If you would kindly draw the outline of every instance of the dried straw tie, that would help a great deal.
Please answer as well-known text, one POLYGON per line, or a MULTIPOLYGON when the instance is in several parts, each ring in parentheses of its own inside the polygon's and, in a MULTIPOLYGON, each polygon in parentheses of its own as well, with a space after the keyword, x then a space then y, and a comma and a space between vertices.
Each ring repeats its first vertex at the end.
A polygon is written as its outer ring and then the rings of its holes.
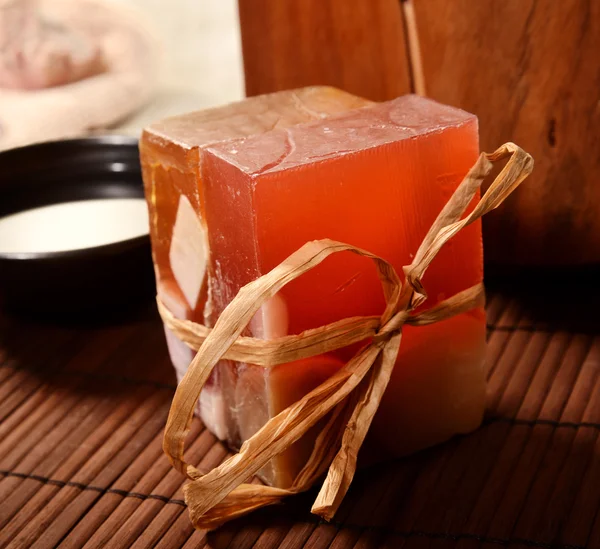
POLYGON ((400 346, 403 324, 422 326, 443 320, 484 304, 484 287, 478 284, 423 312, 413 313, 428 297, 421 282, 426 269, 444 244, 462 229, 496 207, 532 172, 533 161, 530 155, 512 143, 506 143, 492 154, 482 153, 435 221, 419 248, 411 265, 403 268, 405 280, 403 285, 392 266, 385 260, 348 244, 327 240, 308 242, 267 274, 243 287, 222 314, 213 329, 175 318, 159 300, 159 311, 168 328, 193 349, 199 350, 175 393, 165 431, 163 447, 173 466, 192 480, 183 488, 192 521, 196 528, 212 528, 264 506, 280 502, 284 497, 307 490, 327 472, 312 512, 328 520, 333 517, 348 489, 355 472, 357 456, 390 378, 400 346), (362 341, 369 341, 344 367, 300 400, 271 419, 252 437, 244 442, 239 452, 205 475, 184 461, 184 444, 200 392, 218 361, 222 358, 268 367, 326 353, 362 341), (344 250, 372 259, 377 267, 387 305, 381 317, 353 317, 295 335, 268 341, 239 336, 260 306, 290 282, 315 267, 331 255, 344 250), (280 454, 331 411, 330 416, 318 436, 311 457, 288 489, 245 483, 273 457, 280 454), (494 163, 508 157, 509 161, 471 212, 461 219, 494 163))

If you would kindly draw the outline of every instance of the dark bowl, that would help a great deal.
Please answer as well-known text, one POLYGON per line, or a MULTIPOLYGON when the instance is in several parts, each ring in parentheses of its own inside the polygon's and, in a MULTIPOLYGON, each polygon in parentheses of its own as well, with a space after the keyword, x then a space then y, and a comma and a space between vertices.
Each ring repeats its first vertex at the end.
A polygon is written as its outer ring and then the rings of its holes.
MULTIPOLYGON (((63 252, 14 254, 0 254, 0 300, 3 309, 29 313, 40 313, 60 316, 73 313, 108 314, 126 310, 155 294, 149 237, 146 235, 106 245, 63 252)), ((32 208, 76 200, 107 198, 131 198, 144 196, 137 139, 118 136, 106 136, 44 143, 13 149, 0 153, 0 217, 32 208)))

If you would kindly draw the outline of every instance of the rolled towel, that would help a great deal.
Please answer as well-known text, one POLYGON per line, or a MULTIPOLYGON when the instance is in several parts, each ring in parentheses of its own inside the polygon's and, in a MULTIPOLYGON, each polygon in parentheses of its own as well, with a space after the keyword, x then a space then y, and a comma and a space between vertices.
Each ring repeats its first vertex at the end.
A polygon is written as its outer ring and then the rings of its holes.
POLYGON ((111 127, 142 106, 150 97, 155 89, 161 52, 154 32, 138 11, 107 0, 0 0, 0 150, 36 142, 84 135, 92 130, 111 127))

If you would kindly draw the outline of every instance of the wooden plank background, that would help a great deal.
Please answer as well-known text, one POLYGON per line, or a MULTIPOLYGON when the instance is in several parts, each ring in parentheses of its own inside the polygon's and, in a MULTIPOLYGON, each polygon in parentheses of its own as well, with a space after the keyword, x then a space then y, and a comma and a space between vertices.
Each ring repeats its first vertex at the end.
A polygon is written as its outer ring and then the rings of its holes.
POLYGON ((488 259, 494 261, 544 264, 600 262, 600 136, 600 3, 595 0, 510 0, 499 2, 492 0, 414 0, 427 94, 435 99, 464 108, 479 115, 482 149, 489 150, 508 140, 518 143, 534 156, 536 164, 530 181, 509 199, 504 207, 484 219, 488 259))
POLYGON ((278 0, 239 0, 239 11, 244 59, 246 92, 248 96, 315 84, 326 84, 339 87, 357 95, 376 100, 383 100, 410 92, 409 73, 401 8, 398 0, 304 0, 300 1, 278 0))
POLYGON ((600 264, 600 126, 600 3, 596 0, 328 0, 239 0, 247 95, 252 95, 303 85, 328 83, 374 100, 387 100, 416 89, 410 75, 422 72, 426 96, 473 112, 479 116, 482 150, 492 150, 505 141, 513 140, 534 155, 536 163, 534 174, 520 192, 509 198, 505 207, 484 219, 487 262, 520 265, 600 264), (420 63, 413 42, 409 53, 407 35, 415 36, 420 46, 420 63), (414 12, 414 19, 403 17, 414 12))

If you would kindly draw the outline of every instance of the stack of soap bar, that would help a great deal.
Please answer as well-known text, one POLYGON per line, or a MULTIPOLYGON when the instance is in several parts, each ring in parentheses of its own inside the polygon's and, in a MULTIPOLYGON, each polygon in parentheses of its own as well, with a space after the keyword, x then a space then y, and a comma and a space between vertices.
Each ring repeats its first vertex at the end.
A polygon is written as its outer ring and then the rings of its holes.
MULTIPOLYGON (((149 207, 152 248, 159 296, 176 317, 204 323, 206 312, 210 318, 210 300, 207 300, 207 260, 209 252, 201 167, 204 147, 219 142, 259 134, 275 128, 284 128, 303 122, 321 119, 331 115, 370 104, 370 102, 330 87, 310 87, 252 98, 225 106, 166 119, 151 126, 144 131, 140 143, 140 149, 145 189, 149 207)), ((212 377, 201 399, 202 415, 205 422, 217 435, 234 445, 239 443, 238 439, 229 436, 230 406, 221 399, 228 391, 214 390, 223 385, 231 388, 235 380, 227 379, 233 368, 219 368, 212 377)), ((170 354, 179 378, 183 376, 193 356, 189 348, 167 331, 166 335, 170 354)))
MULTIPOLYGON (((410 262, 425 234, 478 155, 478 132, 476 116, 413 95, 319 120, 215 145, 205 150, 201 166, 211 271, 208 285, 215 319, 243 285, 266 273, 306 242, 326 237, 359 246, 389 260, 398 271, 410 262)), ((369 435, 369 444, 380 455, 401 455, 420 449, 476 428, 482 419, 485 391, 484 367, 485 315, 480 308, 435 325, 405 329, 398 361, 369 435)), ((254 337, 270 338, 301 331, 351 316, 380 314, 384 308, 381 286, 371 261, 349 254, 338 254, 285 288, 261 309, 249 326, 254 337)), ((252 435, 263 423, 325 379, 355 352, 356 348, 269 369, 247 364, 221 363, 221 371, 228 371, 229 383, 216 387, 229 407, 229 417, 219 428, 227 440, 245 439, 252 435)), ((481 228, 477 222, 465 229, 442 250, 424 277, 429 307, 483 280, 481 228)), ((274 459, 262 473, 264 479, 277 486, 288 486, 312 449, 314 432, 274 459)))

